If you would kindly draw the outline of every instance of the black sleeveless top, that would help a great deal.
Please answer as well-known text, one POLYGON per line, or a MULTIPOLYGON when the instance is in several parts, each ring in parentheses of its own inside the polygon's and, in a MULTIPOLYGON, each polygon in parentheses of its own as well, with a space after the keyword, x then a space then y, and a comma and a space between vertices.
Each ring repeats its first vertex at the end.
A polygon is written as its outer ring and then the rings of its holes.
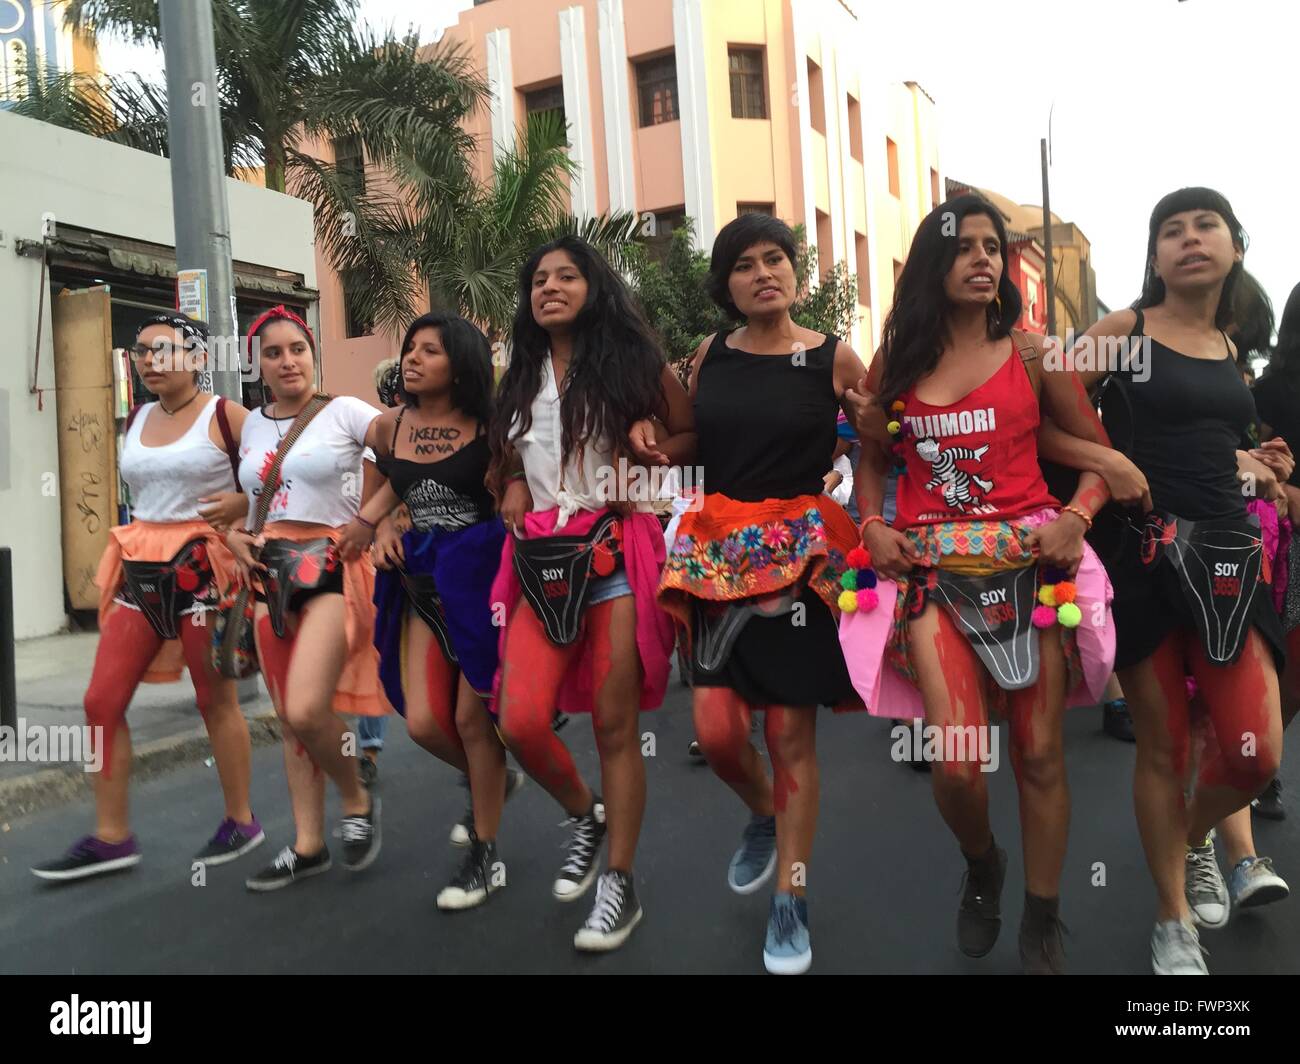
POLYGON ((739 501, 751 502, 823 493, 825 476, 833 466, 838 405, 835 393, 833 367, 838 338, 829 335, 819 347, 786 355, 756 355, 726 346, 727 333, 718 333, 699 368, 694 406, 699 462, 703 471, 703 490, 707 493, 719 492, 739 501))
MULTIPOLYGON (((490 452, 487 436, 480 430, 479 435, 468 444, 444 458, 429 463, 393 457, 381 458, 375 463, 410 511, 413 529, 427 532, 435 527, 448 531, 458 530, 491 518, 494 512, 493 500, 485 485, 490 452)), ((395 424, 393 443, 394 450, 402 418, 404 410, 395 424)))
MULTIPOLYGON (((1116 372, 1128 402, 1119 397, 1103 396, 1102 419, 1115 447, 1125 451, 1147 478, 1155 508, 1191 520, 1244 518, 1247 504, 1237 477, 1236 453, 1255 418, 1254 403, 1224 338, 1225 358, 1217 360, 1190 358, 1147 336, 1150 355, 1139 380, 1132 363, 1116 372)), ((1143 321, 1140 310, 1133 335, 1143 336, 1143 321)))

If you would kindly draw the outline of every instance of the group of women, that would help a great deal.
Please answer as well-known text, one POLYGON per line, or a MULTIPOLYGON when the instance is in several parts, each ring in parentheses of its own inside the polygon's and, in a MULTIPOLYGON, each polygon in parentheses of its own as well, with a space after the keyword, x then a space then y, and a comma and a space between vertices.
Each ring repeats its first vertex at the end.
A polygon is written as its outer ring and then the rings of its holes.
MULTIPOLYGON (((249 744, 233 683, 213 665, 213 620, 232 625, 231 594, 253 588, 256 655, 281 722, 296 838, 246 885, 265 892, 326 871, 325 776, 339 789, 343 866, 363 870, 381 850, 380 798, 364 786, 341 714, 402 713, 416 742, 468 776, 472 806, 464 865, 436 899, 443 910, 477 907, 506 882, 497 836, 509 791, 506 751, 568 814, 571 840, 551 892, 562 903, 596 892, 576 948, 617 949, 643 918, 632 872, 647 793, 637 715, 663 703, 675 639, 686 649, 699 751, 750 813, 725 877, 733 892, 751 894, 776 877, 762 955, 769 972, 800 973, 812 964, 807 877, 818 812, 817 708, 919 718, 949 734, 1006 720, 1020 801, 1025 886, 1018 950, 1026 973, 1060 974, 1065 968, 1059 896, 1070 812, 1061 726, 1067 705, 1098 705, 1115 669, 1132 712, 1137 741, 1135 810, 1159 899, 1151 956, 1156 973, 1205 973, 1190 888, 1204 889, 1206 836, 1245 808, 1277 776, 1284 713, 1300 700, 1300 681, 1285 666, 1300 594, 1274 602, 1300 551, 1280 552, 1248 511, 1243 476, 1285 528, 1294 462, 1282 438, 1300 410, 1300 389, 1273 387, 1261 443, 1248 435, 1257 418, 1228 337, 1246 240, 1225 198, 1209 189, 1182 189, 1159 202, 1151 218, 1145 287, 1133 308, 1103 317, 1080 342, 1114 341, 1126 354, 1114 372, 1079 372, 1041 337, 1020 331, 1021 298, 1006 269, 1007 234, 999 211, 975 195, 947 201, 920 224, 870 367, 842 340, 796 324, 796 238, 780 220, 747 214, 724 227, 713 246, 709 295, 739 325, 700 344, 683 387, 622 279, 590 245, 568 236, 536 250, 521 269, 509 367, 495 388, 487 341, 473 325, 448 313, 419 317, 402 340, 395 405, 383 413, 358 399, 319 395, 311 330, 282 307, 253 323, 271 404, 249 414, 200 393, 193 374, 166 359, 202 328, 167 315, 142 325, 132 358, 155 401, 132 413, 120 462, 136 518, 116 530, 100 571, 101 638, 85 710, 110 745, 97 785, 97 830, 35 874, 65 880, 132 865, 141 857, 125 813, 130 750, 124 714, 138 682, 175 676, 183 657, 211 734, 227 815, 196 861, 232 861, 265 838, 248 805, 249 744), (704 469, 704 496, 682 514, 668 545, 650 506, 617 471, 693 464, 704 469), (863 445, 854 478, 859 525, 826 493, 843 414, 863 445), (557 712, 590 714, 600 765, 600 783, 585 781, 553 726, 557 712), (771 772, 750 739, 760 712, 771 772), (892 522, 882 515, 889 471, 897 476, 892 522), (1057 463, 1065 489, 1049 490, 1043 463, 1057 463)), ((956 941, 968 956, 985 956, 998 938, 1008 855, 991 834, 985 778, 973 756, 933 764, 934 798, 967 863, 956 941)))

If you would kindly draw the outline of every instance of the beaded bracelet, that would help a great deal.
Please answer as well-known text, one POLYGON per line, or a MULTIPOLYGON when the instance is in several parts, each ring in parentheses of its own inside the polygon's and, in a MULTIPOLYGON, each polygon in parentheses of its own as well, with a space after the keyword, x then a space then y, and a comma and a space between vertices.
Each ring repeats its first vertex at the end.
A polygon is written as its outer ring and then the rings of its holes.
POLYGON ((1062 512, 1069 512, 1081 518, 1085 523, 1088 530, 1090 530, 1093 524, 1093 520, 1092 516, 1082 509, 1073 505, 1062 506, 1062 512))

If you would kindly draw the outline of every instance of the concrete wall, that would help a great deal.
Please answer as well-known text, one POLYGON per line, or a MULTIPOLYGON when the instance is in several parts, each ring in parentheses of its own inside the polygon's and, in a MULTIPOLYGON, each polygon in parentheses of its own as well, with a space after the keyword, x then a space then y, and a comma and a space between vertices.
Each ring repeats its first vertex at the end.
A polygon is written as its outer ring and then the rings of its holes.
MULTIPOLYGON (((50 296, 46 291, 38 386, 44 390, 43 405, 28 391, 32 381, 41 267, 39 259, 15 255, 15 239, 40 239, 43 213, 52 212, 58 223, 169 246, 174 242, 169 162, 157 157, 0 111, 0 319, 4 328, 4 357, 0 359, 0 543, 14 552, 16 633, 19 639, 51 633, 64 625, 59 499, 41 494, 44 475, 58 470, 50 296)), ((308 203, 233 180, 227 180, 234 256, 239 261, 301 273, 307 286, 316 287, 312 210, 308 203)))

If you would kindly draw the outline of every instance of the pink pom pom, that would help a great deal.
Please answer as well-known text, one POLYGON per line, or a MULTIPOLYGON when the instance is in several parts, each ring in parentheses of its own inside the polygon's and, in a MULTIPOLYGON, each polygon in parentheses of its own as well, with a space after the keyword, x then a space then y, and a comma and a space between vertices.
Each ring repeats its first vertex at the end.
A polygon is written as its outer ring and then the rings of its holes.
POLYGON ((872 589, 862 589, 857 592, 858 611, 871 611, 878 607, 879 601, 878 596, 876 591, 872 589))
POLYGON ((1049 606, 1041 605, 1036 607, 1033 611, 1031 619, 1034 626, 1040 629, 1050 627, 1057 622, 1057 610, 1049 606))
POLYGON ((1198 692, 1198 684, 1193 676, 1189 675, 1185 677, 1186 696, 1189 701, 1195 698, 1198 692))

